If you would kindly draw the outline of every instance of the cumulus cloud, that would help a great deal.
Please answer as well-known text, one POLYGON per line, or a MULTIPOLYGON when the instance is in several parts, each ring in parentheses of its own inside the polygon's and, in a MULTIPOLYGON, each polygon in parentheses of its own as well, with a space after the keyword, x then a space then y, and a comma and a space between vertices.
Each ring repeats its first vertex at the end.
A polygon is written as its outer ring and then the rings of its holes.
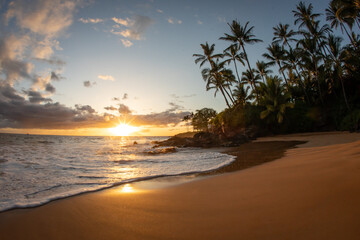
POLYGON ((98 78, 104 80, 115 81, 114 77, 110 75, 98 75, 98 78))
POLYGON ((89 23, 90 23, 94 24, 103 22, 105 20, 98 18, 89 18, 83 19, 85 18, 80 18, 79 21, 86 24, 89 23))
POLYGON ((40 62, 46 63, 52 65, 58 66, 61 67, 65 65, 66 63, 66 62, 62 60, 57 57, 52 57, 50 58, 33 58, 36 60, 40 62))
POLYGON ((197 24, 202 25, 203 23, 203 22, 199 20, 198 19, 197 24))
POLYGON ((66 0, 51 0, 53 1, 45 0, 28 1, 26 0, 16 0, 9 3, 7 11, 5 15, 5 21, 8 22, 12 19, 15 19, 16 24, 21 28, 29 30, 34 33, 40 34, 45 36, 54 37, 71 25, 73 17, 74 12, 78 1, 66 0))
POLYGON ((36 103, 49 102, 53 101, 49 98, 46 98, 42 96, 42 94, 36 91, 28 90, 30 91, 24 91, 24 93, 26 93, 28 97, 30 103, 36 103))
POLYGON ((122 100, 124 100, 128 99, 128 94, 126 93, 125 92, 122 98, 122 100))
POLYGON ((49 83, 45 86, 45 90, 48 92, 53 94, 53 92, 54 94, 56 90, 54 86, 50 83, 49 83))
POLYGON ((164 12, 160 9, 155 10, 159 13, 163 13, 164 12))
POLYGON ((123 44, 125 47, 129 47, 133 45, 133 43, 129 40, 140 40, 144 39, 144 35, 149 26, 154 22, 152 19, 146 16, 142 16, 136 15, 138 16, 134 16, 132 19, 126 18, 127 19, 117 18, 116 17, 112 18, 113 21, 119 25, 117 25, 113 26, 115 27, 109 31, 115 35, 117 35, 123 37, 121 40, 123 44), (125 29, 119 30, 118 29, 124 28, 125 26, 125 29))

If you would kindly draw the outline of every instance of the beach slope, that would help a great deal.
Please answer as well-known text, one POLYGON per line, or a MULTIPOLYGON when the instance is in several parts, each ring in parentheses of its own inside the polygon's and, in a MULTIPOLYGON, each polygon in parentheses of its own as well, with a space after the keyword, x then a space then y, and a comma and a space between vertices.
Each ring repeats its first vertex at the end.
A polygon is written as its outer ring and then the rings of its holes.
POLYGON ((293 149, 289 149, 281 159, 240 171, 206 178, 165 188, 150 189, 142 188, 140 183, 127 186, 127 191, 122 187, 77 196, 53 202, 43 206, 31 209, 20 209, 0 213, 0 239, 128 239, 267 239, 357 239, 360 235, 360 134, 340 133, 324 133, 322 134, 303 134, 261 139, 259 141, 287 140, 309 142, 293 149))

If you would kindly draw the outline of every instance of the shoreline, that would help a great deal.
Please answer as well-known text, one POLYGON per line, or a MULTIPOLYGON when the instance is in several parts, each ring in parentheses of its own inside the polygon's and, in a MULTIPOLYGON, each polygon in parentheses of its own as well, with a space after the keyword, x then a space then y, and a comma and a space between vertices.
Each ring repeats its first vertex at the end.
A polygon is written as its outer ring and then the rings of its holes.
POLYGON ((144 182, 148 182, 150 184, 139 184, 143 186, 148 186, 145 188, 158 188, 159 182, 161 182, 160 186, 165 187, 201 179, 205 177, 215 176, 221 174, 230 173, 235 171, 239 171, 272 161, 282 157, 286 150, 297 146, 297 145, 305 143, 307 141, 275 141, 271 142, 249 142, 236 147, 204 148, 208 151, 221 153, 231 155, 237 158, 229 164, 216 169, 209 170, 202 172, 191 172, 174 175, 161 175, 144 177, 136 179, 132 179, 119 183, 97 189, 85 191, 69 195, 51 198, 40 203, 32 204, 25 206, 17 206, 8 208, 0 211, 0 214, 6 212, 16 210, 37 208, 48 204, 54 202, 73 197, 79 196, 85 194, 89 194, 107 190, 113 188, 121 187, 127 184, 135 184, 144 182), (258 151, 264 151, 270 153, 266 155, 263 155, 258 151), (164 182, 171 182, 168 184, 164 184, 164 182), (174 179, 178 179, 175 182, 174 179))
MULTIPOLYGON (((240 171, 208 177, 190 177, 179 184, 179 179, 174 179, 175 183, 167 183, 166 177, 107 189, 93 193, 86 193, 52 202, 42 206, 29 209, 16 209, 0 213, 0 234, 6 239, 50 239, 132 239, 231 239, 241 235, 246 239, 287 239, 291 236, 295 239, 348 239, 359 235, 359 225, 356 221, 356 216, 360 214, 360 208, 357 203, 360 199, 360 191, 357 186, 360 182, 359 168, 360 144, 360 134, 338 133, 326 133, 317 135, 287 135, 285 140, 302 141, 307 138, 308 142, 296 148, 292 148, 281 154, 280 159, 240 171), (164 186, 159 186, 162 180, 164 186)), ((271 138, 259 139, 258 141, 278 141, 279 136, 271 138)))

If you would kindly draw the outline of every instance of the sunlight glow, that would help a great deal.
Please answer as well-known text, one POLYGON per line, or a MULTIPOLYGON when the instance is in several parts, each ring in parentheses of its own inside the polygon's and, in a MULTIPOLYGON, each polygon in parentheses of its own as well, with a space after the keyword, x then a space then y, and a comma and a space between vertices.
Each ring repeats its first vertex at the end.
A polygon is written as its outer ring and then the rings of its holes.
POLYGON ((131 126, 127 124, 123 123, 122 123, 117 126, 113 128, 110 128, 108 129, 113 135, 118 136, 129 136, 130 134, 135 132, 139 130, 139 128, 137 127, 131 126))
POLYGON ((121 189, 120 191, 123 193, 131 193, 135 191, 131 185, 132 184, 125 184, 121 189))

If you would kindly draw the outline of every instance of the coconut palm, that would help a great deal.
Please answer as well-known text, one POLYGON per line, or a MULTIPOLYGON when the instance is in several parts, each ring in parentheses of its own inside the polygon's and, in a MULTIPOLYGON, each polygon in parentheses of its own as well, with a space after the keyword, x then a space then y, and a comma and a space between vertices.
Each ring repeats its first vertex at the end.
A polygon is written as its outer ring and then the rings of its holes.
POLYGON ((261 93, 260 104, 266 107, 266 110, 261 112, 260 117, 263 119, 271 116, 275 118, 279 124, 283 122, 284 116, 287 108, 291 107, 292 109, 294 106, 294 104, 290 102, 290 94, 285 89, 281 83, 281 79, 276 76, 273 77, 269 76, 266 79, 266 84, 260 83, 260 89, 261 93))
POLYGON ((340 81, 343 95, 347 109, 350 110, 350 109, 347 98, 343 80, 343 70, 344 72, 341 62, 342 62, 341 55, 342 51, 341 44, 342 39, 340 37, 336 37, 333 35, 329 35, 328 40, 328 46, 329 46, 333 56, 334 56, 333 66, 334 68, 334 72, 338 77, 340 81))
POLYGON ((263 81, 264 84, 265 82, 265 77, 268 75, 266 74, 272 73, 272 70, 268 69, 269 65, 270 64, 263 62, 265 61, 257 61, 256 64, 257 70, 256 68, 255 72, 260 75, 263 81))
POLYGON ((254 28, 253 26, 248 28, 248 26, 249 22, 246 22, 245 26, 242 26, 238 21, 234 20, 233 20, 231 24, 228 23, 228 24, 230 28, 231 34, 229 34, 225 33, 225 37, 221 37, 220 39, 222 40, 229 41, 233 43, 238 45, 242 50, 244 55, 244 58, 247 63, 249 71, 251 75, 251 78, 254 79, 253 73, 249 61, 247 53, 245 49, 245 45, 248 44, 252 44, 260 42, 262 42, 262 40, 258 39, 256 39, 254 34, 252 32, 254 28))
MULTIPOLYGON (((214 98, 219 90, 223 96, 228 107, 230 108, 230 104, 228 99, 230 95, 227 91, 227 88, 232 85, 231 84, 229 76, 231 70, 224 68, 224 62, 221 62, 217 61, 212 63, 212 67, 210 68, 204 68, 202 71, 202 76, 204 80, 206 83, 206 90, 208 91, 212 89, 215 89, 214 98)), ((231 97, 230 96, 230 101, 232 101, 231 97)), ((234 78, 230 78, 233 79, 234 81, 234 78)))
POLYGON ((279 72, 283 75, 287 87, 289 87, 288 82, 286 78, 282 67, 281 62, 285 53, 284 48, 280 46, 280 45, 276 43, 273 43, 267 47, 267 49, 269 53, 264 53, 263 56, 264 57, 270 61, 267 63, 271 66, 277 64, 279 68, 279 72))
POLYGON ((237 65, 236 61, 240 62, 244 67, 244 60, 243 62, 244 55, 243 53, 239 53, 239 48, 237 44, 232 44, 231 46, 224 50, 223 57, 227 57, 228 58, 223 61, 229 64, 231 63, 229 62, 233 62, 235 69, 237 77, 238 82, 240 83, 240 78, 238 72, 237 65))
POLYGON ((244 83, 240 83, 238 84, 237 84, 233 92, 234 92, 234 96, 236 100, 237 104, 244 106, 249 103, 249 102, 252 98, 251 94, 249 94, 250 86, 245 86, 245 84, 244 83))
POLYGON ((340 25, 341 32, 343 33, 345 29, 345 31, 351 43, 352 42, 353 44, 353 40, 350 34, 345 26, 345 22, 346 24, 347 22, 348 26, 352 26, 354 19, 344 14, 344 7, 342 2, 340 1, 334 1, 334 0, 329 3, 329 7, 326 10, 326 21, 330 21, 330 25, 331 27, 337 29, 340 25))
POLYGON ((212 44, 210 47, 207 41, 205 44, 200 44, 200 45, 203 50, 203 54, 193 54, 193 57, 196 57, 195 62, 197 65, 200 61, 200 67, 201 67, 207 62, 212 66, 214 62, 214 60, 216 60, 222 57, 222 54, 214 54, 215 44, 212 44))
POLYGON ((320 15, 321 14, 313 13, 313 7, 311 3, 310 3, 307 7, 305 3, 301 1, 296 7, 296 10, 292 11, 294 15, 295 19, 294 23, 296 26, 299 22, 299 28, 303 28, 306 27, 310 32, 313 25, 316 20, 320 15))
POLYGON ((297 35, 298 33, 290 29, 289 31, 289 24, 283 24, 279 23, 277 26, 273 27, 274 33, 273 43, 282 43, 282 46, 287 45, 291 50, 290 42, 292 41, 296 41, 295 37, 294 39, 293 37, 297 35))

